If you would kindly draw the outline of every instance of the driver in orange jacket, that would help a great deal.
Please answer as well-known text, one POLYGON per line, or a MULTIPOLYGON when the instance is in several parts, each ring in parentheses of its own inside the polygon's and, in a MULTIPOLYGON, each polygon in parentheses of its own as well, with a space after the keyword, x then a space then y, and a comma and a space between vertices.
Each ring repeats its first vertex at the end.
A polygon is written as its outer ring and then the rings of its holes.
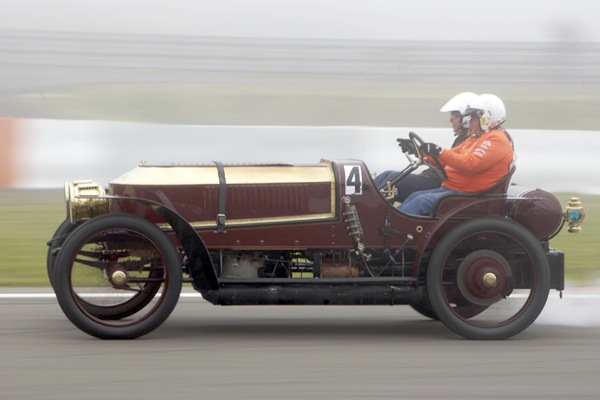
POLYGON ((432 143, 425 143, 420 147, 424 153, 439 160, 448 176, 440 188, 416 192, 411 195, 400 205, 399 209, 404 212, 417 215, 427 215, 431 212, 436 202, 441 198, 453 193, 470 193, 477 192, 490 188, 502 179, 509 171, 514 160, 514 151, 512 141, 501 125, 506 119, 506 109, 501 99, 491 94, 481 94, 470 102, 465 114, 470 117, 469 137, 458 146, 451 149, 444 149, 432 143))
MULTIPOLYGON (((456 147, 468 138, 469 118, 463 118, 463 115, 468 105, 477 95, 472 92, 463 92, 456 95, 448 101, 440 108, 440 112, 450 112, 450 117, 449 122, 451 123, 455 137, 451 147, 456 147)), ((417 191, 439 188, 444 180, 444 175, 438 168, 430 167, 419 173, 412 173, 404 177, 400 184, 395 185, 396 192, 395 199, 402 202, 411 194, 417 191)), ((374 177, 374 182, 377 188, 385 187, 386 183, 392 180, 400 174, 400 171, 388 170, 374 177)), ((400 140, 403 151, 412 152, 411 148, 412 144, 409 139, 400 140), (410 142, 410 147, 405 149, 403 143, 410 142)))

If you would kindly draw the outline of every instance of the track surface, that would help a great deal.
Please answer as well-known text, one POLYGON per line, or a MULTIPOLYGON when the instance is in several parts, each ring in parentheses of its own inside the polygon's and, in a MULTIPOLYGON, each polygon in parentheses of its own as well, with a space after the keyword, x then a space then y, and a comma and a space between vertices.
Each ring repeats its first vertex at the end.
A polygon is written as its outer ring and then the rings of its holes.
MULTIPOLYGON (((597 315, 600 294, 566 291, 562 301, 554 291, 545 310, 534 325, 512 340, 492 342, 467 341, 455 336, 440 323, 425 319, 407 307, 215 307, 196 297, 182 297, 172 316, 157 331, 133 341, 100 341, 80 332, 65 317, 47 289, 45 297, 28 298, 0 297, 0 346, 2 357, 0 380, 0 397, 8 399, 147 399, 151 398, 254 399, 361 399, 386 398, 453 399, 597 399, 600 389, 597 373, 600 367, 600 320, 597 315)), ((2 293, 14 296, 15 289, 3 288, 2 293)))

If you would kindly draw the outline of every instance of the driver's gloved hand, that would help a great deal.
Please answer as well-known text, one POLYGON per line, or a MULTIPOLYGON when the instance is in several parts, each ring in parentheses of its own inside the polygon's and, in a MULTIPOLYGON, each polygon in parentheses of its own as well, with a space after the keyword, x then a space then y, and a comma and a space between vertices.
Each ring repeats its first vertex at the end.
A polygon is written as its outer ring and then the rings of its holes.
POLYGON ((404 153, 412 154, 416 154, 416 150, 413 143, 411 139, 407 139, 399 138, 397 140, 399 144, 399 145, 404 153))
POLYGON ((434 157, 438 157, 441 153, 443 148, 433 143, 425 143, 420 146, 421 151, 428 155, 434 157))

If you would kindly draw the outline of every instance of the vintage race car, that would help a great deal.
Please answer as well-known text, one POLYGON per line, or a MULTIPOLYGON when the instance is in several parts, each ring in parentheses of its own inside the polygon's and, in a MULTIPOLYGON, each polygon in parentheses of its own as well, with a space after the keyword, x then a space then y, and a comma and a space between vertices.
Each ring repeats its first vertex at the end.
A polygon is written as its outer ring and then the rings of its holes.
POLYGON ((65 184, 67 217, 48 243, 47 272, 63 313, 82 331, 100 338, 135 338, 152 331, 165 321, 176 305, 184 282, 188 282, 209 302, 216 305, 409 305, 428 318, 438 319, 455 333, 470 339, 502 339, 514 336, 532 324, 544 307, 550 290, 564 290, 564 253, 550 248, 550 241, 567 222, 570 232, 579 231, 584 215, 580 202, 574 197, 564 212, 557 198, 546 191, 508 185, 514 168, 495 186, 481 193, 452 195, 442 199, 429 216, 408 215, 399 211, 394 203, 393 188, 428 159, 419 150, 421 139, 411 132, 415 155, 407 154, 408 166, 383 187, 376 187, 367 166, 359 160, 322 161, 315 165, 260 164, 252 165, 224 165, 220 162, 198 165, 141 165, 109 183, 108 191, 92 181, 78 181, 65 184))

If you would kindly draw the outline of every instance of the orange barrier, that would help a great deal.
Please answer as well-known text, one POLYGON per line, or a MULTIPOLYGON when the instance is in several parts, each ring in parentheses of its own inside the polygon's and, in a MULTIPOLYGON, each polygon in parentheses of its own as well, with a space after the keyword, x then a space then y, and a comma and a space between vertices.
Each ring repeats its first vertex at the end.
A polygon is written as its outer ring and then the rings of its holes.
POLYGON ((4 187, 11 186, 15 180, 15 173, 14 166, 16 133, 17 125, 16 120, 12 119, 0 119, 0 187, 4 187))

